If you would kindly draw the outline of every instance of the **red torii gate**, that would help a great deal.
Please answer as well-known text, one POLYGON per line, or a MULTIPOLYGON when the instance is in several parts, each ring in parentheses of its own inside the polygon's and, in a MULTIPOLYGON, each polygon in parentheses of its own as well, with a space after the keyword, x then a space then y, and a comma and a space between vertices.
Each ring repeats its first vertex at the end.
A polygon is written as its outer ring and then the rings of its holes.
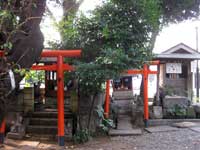
MULTIPOLYGON (((149 70, 148 65, 146 64, 143 65, 143 70, 129 70, 128 69, 127 74, 142 74, 143 76, 143 86, 144 94, 143 92, 144 98, 144 119, 145 127, 148 127, 149 114, 148 101, 148 75, 151 74, 158 74, 158 71, 153 71, 149 70)), ((107 80, 106 83, 106 90, 105 107, 105 117, 107 118, 109 117, 110 97, 109 95, 110 91, 110 80, 107 80)), ((158 61, 151 61, 149 62, 148 63, 148 64, 153 65, 159 65, 160 62, 158 61)))
MULTIPOLYGON (((0 126, 0 144, 3 144, 4 142, 5 126, 6 124, 5 118, 2 122, 2 124, 0 126)), ((3 57, 4 56, 4 52, 2 51, 0 51, 0 57, 3 57)))
MULTIPOLYGON (((31 69, 34 70, 40 70, 53 71, 57 71, 57 100, 58 118, 58 142, 60 146, 64 146, 64 123, 64 71, 70 71, 74 70, 74 68, 68 64, 64 64, 63 60, 65 56, 66 57, 80 57, 81 55, 81 50, 44 50, 41 55, 41 57, 57 57, 57 64, 47 65, 42 66, 38 65, 33 65, 31 69)), ((0 128, 0 135, 4 135, 5 129, 5 120, 4 120, 0 128)), ((0 51, 0 56, 1 58, 4 54, 4 53, 0 51)), ((2 140, 0 142, 3 143, 3 137, 2 140)))

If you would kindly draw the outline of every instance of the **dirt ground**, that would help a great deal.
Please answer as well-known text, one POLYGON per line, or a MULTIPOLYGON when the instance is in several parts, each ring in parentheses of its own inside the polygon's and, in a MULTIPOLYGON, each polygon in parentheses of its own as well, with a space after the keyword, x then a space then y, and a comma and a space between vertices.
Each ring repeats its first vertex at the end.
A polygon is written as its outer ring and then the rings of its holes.
POLYGON ((27 141, 6 141, 7 143, 0 150, 34 150, 52 150, 67 149, 72 150, 70 149, 77 150, 200 150, 200 132, 194 131, 188 128, 184 128, 186 129, 179 129, 175 131, 162 132, 150 133, 145 132, 141 135, 137 136, 130 136, 104 137, 93 138, 88 142, 84 144, 76 145, 71 144, 73 143, 66 143, 66 146, 63 148, 58 147, 55 143, 45 143, 36 141, 32 141, 32 143, 27 141))

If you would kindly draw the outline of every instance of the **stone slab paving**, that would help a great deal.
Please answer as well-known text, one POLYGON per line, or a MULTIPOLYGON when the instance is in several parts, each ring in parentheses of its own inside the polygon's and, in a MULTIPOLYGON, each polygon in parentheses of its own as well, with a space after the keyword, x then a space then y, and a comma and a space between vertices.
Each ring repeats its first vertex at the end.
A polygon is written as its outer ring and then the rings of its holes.
POLYGON ((109 131, 109 135, 112 136, 124 136, 137 135, 141 135, 142 134, 142 130, 140 129, 136 129, 122 130, 116 130, 112 129, 109 131))
POLYGON ((145 128, 146 131, 150 133, 163 132, 175 131, 179 130, 179 128, 168 126, 154 126, 156 127, 151 127, 145 128))
POLYGON ((118 118, 118 125, 117 129, 122 130, 127 130, 128 128, 128 130, 132 129, 131 117, 130 117, 126 115, 120 115, 118 118))
POLYGON ((190 130, 200 133, 200 127, 191 127, 188 129, 192 129, 190 130))

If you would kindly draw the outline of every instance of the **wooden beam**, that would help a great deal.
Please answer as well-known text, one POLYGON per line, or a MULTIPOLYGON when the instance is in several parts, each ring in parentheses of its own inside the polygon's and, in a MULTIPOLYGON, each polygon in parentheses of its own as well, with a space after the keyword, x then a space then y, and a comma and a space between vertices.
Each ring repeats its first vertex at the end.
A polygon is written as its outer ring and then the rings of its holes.
POLYGON ((61 56, 70 58, 68 57, 80 57, 81 55, 81 50, 43 50, 42 54, 41 52, 41 57, 56 57, 61 56))
MULTIPOLYGON (((52 71, 56 71, 57 69, 57 65, 55 64, 51 64, 53 65, 42 65, 44 66, 40 65, 33 65, 31 68, 31 70, 39 70, 52 71)), ((74 71, 75 70, 74 67, 68 64, 63 64, 63 70, 66 71, 74 71)))

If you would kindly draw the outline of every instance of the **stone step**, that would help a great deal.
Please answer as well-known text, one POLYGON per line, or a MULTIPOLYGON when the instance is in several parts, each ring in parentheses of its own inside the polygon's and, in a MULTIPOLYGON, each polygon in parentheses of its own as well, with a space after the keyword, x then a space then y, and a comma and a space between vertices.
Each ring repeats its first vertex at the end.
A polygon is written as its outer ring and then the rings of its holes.
POLYGON ((131 113, 132 103, 131 102, 133 101, 130 100, 125 99, 121 100, 116 100, 114 101, 118 108, 118 113, 121 114, 127 114, 131 113))
POLYGON ((114 91, 113 94, 114 99, 133 99, 134 95, 133 97, 133 91, 131 90, 127 90, 129 91, 114 91))
POLYGON ((140 129, 132 129, 124 130, 113 129, 109 130, 109 133, 107 133, 111 136, 128 136, 137 135, 141 135, 142 134, 142 130, 140 129))
MULTIPOLYGON (((58 112, 52 112, 38 111, 39 112, 34 112, 31 117, 34 118, 57 118, 58 116, 58 112)), ((68 111, 66 111, 65 114, 65 118, 72 118, 73 116, 72 112, 68 111)))
MULTIPOLYGON (((30 121, 29 125, 44 125, 53 126, 57 126, 57 118, 31 118, 30 121)), ((65 121, 65 123, 70 122, 72 122, 72 119, 70 118, 66 118, 65 121)))
POLYGON ((40 126, 32 125, 28 125, 26 132, 26 133, 39 134, 43 135, 46 134, 56 135, 57 133, 57 129, 58 131, 57 126, 40 126))

